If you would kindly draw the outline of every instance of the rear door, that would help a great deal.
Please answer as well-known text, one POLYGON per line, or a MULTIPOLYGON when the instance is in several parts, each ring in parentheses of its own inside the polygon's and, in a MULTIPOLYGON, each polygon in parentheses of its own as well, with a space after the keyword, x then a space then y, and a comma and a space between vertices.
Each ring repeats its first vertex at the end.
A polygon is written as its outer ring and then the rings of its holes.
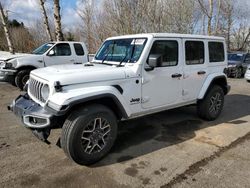
POLYGON ((83 47, 81 43, 72 43, 74 49, 75 55, 75 63, 86 63, 87 61, 87 57, 86 59, 87 55, 87 52, 85 52, 83 47))
POLYGON ((59 43, 55 45, 44 57, 45 66, 57 65, 62 64, 73 64, 75 62, 73 52, 71 51, 73 51, 68 43, 59 43), (49 55, 52 50, 54 51, 54 53, 53 55, 49 55))
POLYGON ((183 39, 183 45, 184 57, 185 61, 183 69, 184 73, 183 78, 183 100, 187 102, 190 101, 196 100, 198 96, 204 82, 208 74, 207 69, 208 54, 207 53, 207 47, 206 41, 202 40, 190 39, 183 39))
POLYGON ((182 44, 181 43, 181 39, 176 38, 166 39, 158 39, 156 38, 153 43, 150 52, 149 56, 152 55, 160 55, 162 58, 162 63, 157 65, 153 70, 148 71, 144 70, 143 72, 142 91, 142 108, 148 109, 149 108, 156 108, 168 106, 179 103, 181 99, 182 84, 182 53, 180 53, 182 44))

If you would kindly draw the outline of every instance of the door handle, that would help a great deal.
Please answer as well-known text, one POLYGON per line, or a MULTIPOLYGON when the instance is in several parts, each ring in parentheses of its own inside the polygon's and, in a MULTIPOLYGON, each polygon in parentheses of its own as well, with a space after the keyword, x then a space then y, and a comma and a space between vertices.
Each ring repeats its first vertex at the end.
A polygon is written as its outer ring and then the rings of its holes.
POLYGON ((204 71, 198 71, 197 74, 200 75, 206 74, 206 72, 204 71))
POLYGON ((170 75, 173 77, 171 78, 178 78, 182 77, 182 74, 177 73, 175 74, 170 75))

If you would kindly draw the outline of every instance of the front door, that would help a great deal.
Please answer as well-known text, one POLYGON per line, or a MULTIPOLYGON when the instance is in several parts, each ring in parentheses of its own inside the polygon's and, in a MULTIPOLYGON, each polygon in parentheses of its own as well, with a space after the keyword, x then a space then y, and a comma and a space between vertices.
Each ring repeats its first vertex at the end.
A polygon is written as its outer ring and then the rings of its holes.
POLYGON ((56 65, 63 64, 72 64, 74 63, 74 59, 73 57, 71 48, 69 44, 67 43, 57 43, 48 53, 48 54, 44 56, 45 67, 46 66, 56 65), (49 53, 52 51, 53 51, 53 53, 49 53))
POLYGON ((181 39, 176 39, 170 38, 172 39, 155 39, 151 48, 149 56, 152 55, 156 55, 161 57, 161 62, 153 70, 143 71, 142 88, 142 108, 156 108, 168 106, 175 104, 181 101, 182 97, 182 66, 183 60, 182 53, 180 53, 181 45, 181 39))

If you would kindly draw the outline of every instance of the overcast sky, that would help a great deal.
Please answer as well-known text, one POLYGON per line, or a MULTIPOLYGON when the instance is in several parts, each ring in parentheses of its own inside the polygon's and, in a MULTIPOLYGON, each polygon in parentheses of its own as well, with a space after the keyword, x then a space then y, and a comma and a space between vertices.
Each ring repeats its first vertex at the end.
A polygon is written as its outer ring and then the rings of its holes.
MULTIPOLYGON (((8 14, 10 19, 16 19, 19 21, 23 22, 27 27, 32 26, 33 23, 42 19, 40 19, 42 15, 41 14, 40 7, 38 3, 38 0, 0 0, 3 4, 5 8, 5 9, 9 10, 8 14)), ((80 0, 60 0, 61 4, 62 20, 62 24, 64 28, 69 29, 72 27, 79 25, 80 19, 76 12, 77 8, 79 5, 80 0)), ((239 3, 241 8, 244 13, 245 17, 246 18, 250 21, 250 0, 239 0, 234 2, 239 3)), ((52 13, 52 7, 50 7, 48 12, 52 13)), ((51 4, 52 4, 53 0, 46 0, 51 4)), ((101 1, 103 0, 98 0, 101 1)))

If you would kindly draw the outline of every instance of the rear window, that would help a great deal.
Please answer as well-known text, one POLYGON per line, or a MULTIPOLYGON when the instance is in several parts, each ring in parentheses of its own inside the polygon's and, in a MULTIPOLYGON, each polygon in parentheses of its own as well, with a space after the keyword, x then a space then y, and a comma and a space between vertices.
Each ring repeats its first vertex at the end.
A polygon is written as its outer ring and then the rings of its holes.
POLYGON ((208 43, 209 49, 209 60, 211 63, 216 62, 224 62, 225 59, 224 46, 222 42, 210 42, 208 43))
POLYGON ((78 43, 74 43, 74 47, 76 54, 76 55, 80 56, 84 55, 84 51, 82 45, 78 43))
POLYGON ((186 63, 187 65, 191 65, 202 64, 204 63, 204 43, 201 41, 186 41, 185 44, 186 63))

